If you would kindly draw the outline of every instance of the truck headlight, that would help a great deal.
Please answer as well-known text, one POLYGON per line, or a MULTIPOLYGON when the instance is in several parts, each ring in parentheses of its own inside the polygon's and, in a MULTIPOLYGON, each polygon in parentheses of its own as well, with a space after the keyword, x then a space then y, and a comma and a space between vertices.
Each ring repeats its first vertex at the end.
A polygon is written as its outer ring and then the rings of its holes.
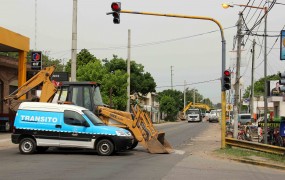
POLYGON ((132 136, 130 132, 126 132, 122 130, 117 130, 116 133, 118 136, 132 136))

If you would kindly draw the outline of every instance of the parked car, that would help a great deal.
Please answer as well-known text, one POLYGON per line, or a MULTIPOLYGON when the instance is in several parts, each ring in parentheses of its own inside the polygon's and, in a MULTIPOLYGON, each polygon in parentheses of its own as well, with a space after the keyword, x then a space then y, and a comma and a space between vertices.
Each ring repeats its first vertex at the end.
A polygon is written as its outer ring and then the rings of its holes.
POLYGON ((219 122, 219 119, 217 110, 211 110, 209 116, 209 122, 219 122))
POLYGON ((238 114, 238 122, 242 125, 248 125, 252 124, 253 120, 251 117, 251 114, 238 114))

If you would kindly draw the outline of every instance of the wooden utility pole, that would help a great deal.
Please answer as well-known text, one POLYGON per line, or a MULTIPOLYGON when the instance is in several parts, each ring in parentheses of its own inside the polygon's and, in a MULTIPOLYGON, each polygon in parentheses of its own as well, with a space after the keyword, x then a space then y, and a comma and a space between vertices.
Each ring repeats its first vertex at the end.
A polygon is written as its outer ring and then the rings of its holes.
POLYGON ((253 40, 252 49, 252 64, 251 79, 251 89, 250 108, 251 117, 254 118, 254 73, 255 67, 254 69, 255 63, 255 47, 256 43, 254 38, 253 40))
POLYGON ((234 138, 237 138, 238 132, 238 115, 240 111, 239 106, 239 92, 240 86, 239 88, 240 82, 240 68, 241 54, 241 50, 242 32, 242 12, 240 12, 239 15, 239 19, 237 25, 237 53, 236 70, 236 78, 234 86, 235 87, 234 106, 234 138))
POLYGON ((129 112, 130 112, 130 64, 131 48, 131 31, 129 28, 128 33, 128 52, 127 67, 128 78, 127 83, 128 83, 127 90, 127 96, 128 98, 126 111, 129 112))

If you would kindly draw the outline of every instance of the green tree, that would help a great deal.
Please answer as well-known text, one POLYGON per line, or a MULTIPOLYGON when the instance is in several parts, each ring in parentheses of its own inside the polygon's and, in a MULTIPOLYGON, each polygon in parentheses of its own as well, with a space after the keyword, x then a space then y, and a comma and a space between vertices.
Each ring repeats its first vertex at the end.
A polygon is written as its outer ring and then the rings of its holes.
POLYGON ((126 108, 127 98, 127 75, 126 73, 119 70, 114 71, 113 73, 109 73, 106 68, 102 65, 101 61, 92 61, 94 62, 89 62, 88 64, 81 66, 78 67, 77 76, 78 80, 81 81, 95 81, 101 84, 101 93, 103 100, 104 103, 109 104, 116 109, 123 110, 127 109, 126 108))
POLYGON ((176 119, 176 117, 179 111, 179 109, 177 108, 175 99, 172 97, 167 95, 163 95, 160 99, 160 111, 166 113, 167 115, 166 120, 171 121, 175 121, 176 119))
MULTIPOLYGON (((156 92, 155 88, 156 86, 154 79, 149 72, 144 72, 144 66, 140 64, 138 64, 134 61, 130 61, 130 72, 131 74, 130 79, 131 83, 130 84, 130 88, 131 94, 137 92, 137 93, 141 93, 144 95, 150 92, 156 92)), ((103 61, 105 64, 105 66, 109 72, 112 72, 116 70, 120 70, 124 72, 127 72, 127 60, 125 60, 121 58, 119 58, 115 55, 113 55, 113 59, 109 60, 105 59, 103 61)))
MULTIPOLYGON (((78 68, 87 64, 90 62, 99 61, 99 59, 98 59, 93 55, 86 49, 82 49, 77 55, 76 62, 76 68, 78 71, 78 68)), ((71 60, 69 60, 66 65, 66 70, 70 75, 71 73, 71 60)))
POLYGON ((175 101, 175 106, 178 110, 177 113, 180 110, 182 110, 184 106, 184 95, 181 91, 169 89, 163 91, 158 93, 158 99, 161 106, 161 101, 163 97, 168 96, 174 99, 175 101))

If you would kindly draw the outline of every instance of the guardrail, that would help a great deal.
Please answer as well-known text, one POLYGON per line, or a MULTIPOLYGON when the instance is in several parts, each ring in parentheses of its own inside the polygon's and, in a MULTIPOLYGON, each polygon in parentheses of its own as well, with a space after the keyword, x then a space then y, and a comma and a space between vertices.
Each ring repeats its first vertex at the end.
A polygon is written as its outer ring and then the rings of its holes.
POLYGON ((239 147, 249 149, 265 152, 281 155, 285 155, 285 149, 284 147, 274 146, 266 144, 251 142, 252 141, 239 140, 231 138, 226 138, 226 145, 239 147))

